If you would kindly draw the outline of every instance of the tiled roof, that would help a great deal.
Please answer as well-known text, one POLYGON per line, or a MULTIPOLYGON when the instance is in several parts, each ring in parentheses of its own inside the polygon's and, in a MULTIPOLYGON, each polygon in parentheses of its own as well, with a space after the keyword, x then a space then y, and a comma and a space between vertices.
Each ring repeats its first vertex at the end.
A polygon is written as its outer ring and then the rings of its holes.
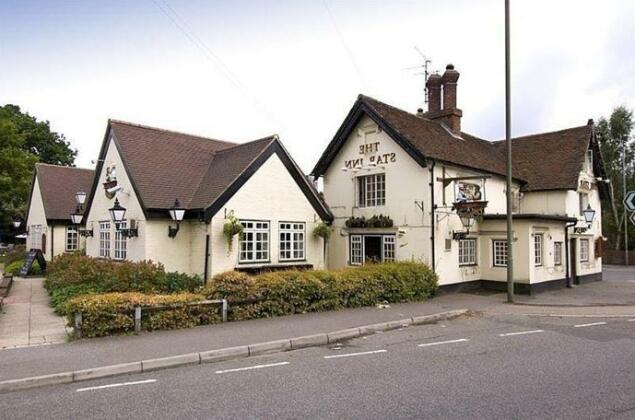
MULTIPOLYGON (((312 171, 314 175, 322 175, 340 148, 346 136, 346 127, 351 128, 351 118, 359 114, 355 110, 362 109, 371 114, 371 118, 375 117, 410 147, 414 147, 420 156, 504 176, 506 172, 505 142, 491 142, 463 132, 457 137, 447 127, 438 121, 410 113, 364 95, 359 95, 358 99, 346 120, 312 171)), ((556 189, 575 189, 592 133, 593 125, 579 127, 553 132, 521 137, 512 139, 513 161, 513 177, 524 183, 523 190, 530 191, 556 189)))
MULTIPOLYGON (((514 138, 512 142, 512 154, 513 166, 521 178, 527 182, 522 190, 529 191, 565 189, 577 189, 578 179, 593 130, 592 124, 578 127, 551 132, 514 138)), ((493 143, 502 153, 505 149, 505 141, 500 141, 493 143)))
POLYGON ((78 191, 83 191, 89 194, 92 186, 94 175, 94 171, 90 169, 86 169, 53 165, 41 163, 37 163, 35 169, 47 220, 66 220, 70 222, 70 214, 74 212, 77 206, 75 195, 78 191))

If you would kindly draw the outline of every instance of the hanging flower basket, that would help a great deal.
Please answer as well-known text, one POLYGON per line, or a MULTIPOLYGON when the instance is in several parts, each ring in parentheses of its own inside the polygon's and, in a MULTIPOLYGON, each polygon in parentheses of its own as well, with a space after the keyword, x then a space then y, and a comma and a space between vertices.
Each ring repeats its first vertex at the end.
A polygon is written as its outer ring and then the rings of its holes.
POLYGON ((323 222, 321 222, 317 224, 313 230, 313 236, 317 238, 321 238, 325 240, 328 240, 332 232, 332 227, 327 224, 323 222))
POLYGON ((232 214, 227 219, 223 226, 223 233, 226 239, 228 246, 228 255, 231 254, 234 236, 238 235, 242 236, 244 228, 239 219, 232 214))

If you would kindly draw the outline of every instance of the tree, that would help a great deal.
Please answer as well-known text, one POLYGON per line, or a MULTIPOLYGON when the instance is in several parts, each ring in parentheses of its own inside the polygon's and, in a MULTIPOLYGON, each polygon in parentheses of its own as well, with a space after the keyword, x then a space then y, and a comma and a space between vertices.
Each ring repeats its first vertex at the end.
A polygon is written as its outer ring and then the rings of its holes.
POLYGON ((26 217, 26 208, 35 162, 41 162, 67 166, 73 166, 77 151, 71 148, 69 143, 64 136, 50 130, 49 121, 40 121, 26 113, 22 113, 19 107, 11 104, 0 107, 0 237, 4 233, 10 232, 12 220, 17 217, 26 217))
POLYGON ((632 249, 635 239, 635 230, 629 226, 629 222, 624 220, 624 207, 623 203, 624 195, 624 174, 626 181, 626 190, 635 190, 635 143, 631 135, 635 122, 633 118, 633 111, 623 106, 618 106, 613 111, 608 119, 602 117, 598 122, 597 131, 605 168, 610 181, 610 195, 603 204, 603 230, 609 241, 609 246, 617 250, 623 249, 625 229, 629 229, 629 249, 632 249))

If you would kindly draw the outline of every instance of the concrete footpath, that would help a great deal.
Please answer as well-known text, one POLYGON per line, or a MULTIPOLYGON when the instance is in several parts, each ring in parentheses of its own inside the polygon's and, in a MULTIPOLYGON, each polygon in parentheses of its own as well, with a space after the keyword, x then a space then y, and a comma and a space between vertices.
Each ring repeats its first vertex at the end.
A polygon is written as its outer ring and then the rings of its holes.
POLYGON ((63 318, 55 315, 49 304, 49 298, 42 284, 44 278, 26 278, 14 277, 14 281, 9 294, 4 300, 2 311, 0 315, 0 349, 18 347, 47 344, 62 343, 66 342, 65 322, 63 318))

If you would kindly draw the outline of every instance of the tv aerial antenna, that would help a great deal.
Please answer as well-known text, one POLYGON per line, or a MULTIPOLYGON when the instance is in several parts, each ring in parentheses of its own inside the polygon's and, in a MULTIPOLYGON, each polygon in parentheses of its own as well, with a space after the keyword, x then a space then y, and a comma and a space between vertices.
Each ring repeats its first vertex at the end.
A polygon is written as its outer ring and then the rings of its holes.
POLYGON ((419 65, 411 67, 406 68, 403 70, 423 69, 423 72, 415 73, 417 75, 424 75, 424 103, 427 104, 428 102, 428 89, 425 83, 428 79, 429 73, 429 67, 432 62, 431 58, 424 54, 418 46, 414 46, 414 48, 421 57, 423 59, 423 63, 419 65))

